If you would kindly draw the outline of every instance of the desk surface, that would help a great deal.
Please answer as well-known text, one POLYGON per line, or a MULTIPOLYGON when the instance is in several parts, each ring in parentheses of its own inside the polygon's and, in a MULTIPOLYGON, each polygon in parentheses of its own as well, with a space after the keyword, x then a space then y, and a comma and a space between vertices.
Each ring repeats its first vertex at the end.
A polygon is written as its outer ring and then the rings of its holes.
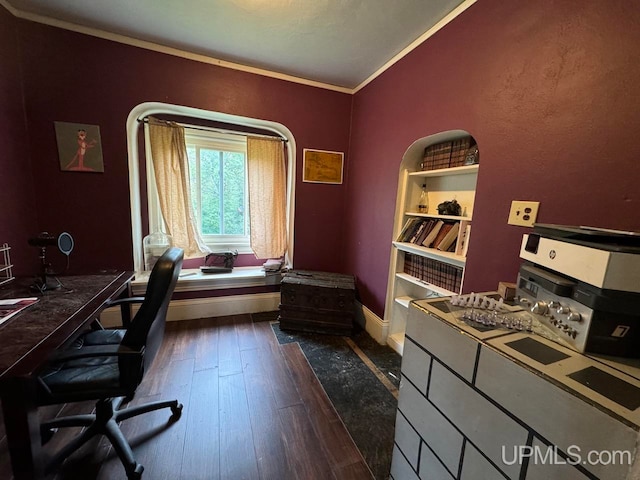
POLYGON ((119 272, 112 274, 72 276, 59 277, 64 287, 37 295, 27 287, 32 281, 20 280, 0 288, 0 298, 38 297, 39 301, 21 312, 0 326, 0 380, 10 377, 30 375, 42 362, 47 355, 75 334, 100 308, 108 300, 118 295, 126 289, 133 275, 133 272, 119 272))

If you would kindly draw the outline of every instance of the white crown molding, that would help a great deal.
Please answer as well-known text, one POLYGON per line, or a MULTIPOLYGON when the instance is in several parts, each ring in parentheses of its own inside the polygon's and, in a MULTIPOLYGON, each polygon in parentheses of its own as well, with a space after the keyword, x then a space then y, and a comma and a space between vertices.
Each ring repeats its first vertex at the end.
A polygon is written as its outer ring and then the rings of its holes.
POLYGON ((349 94, 353 93, 352 89, 338 86, 272 71, 249 66, 227 61, 170 47, 155 43, 141 40, 123 35, 112 33, 102 30, 83 26, 45 16, 22 11, 13 7, 5 0, 0 0, 1 4, 11 13, 18 18, 104 39, 136 47, 221 67, 232 69, 305 85, 349 94))
POLYGON ((478 0, 466 0, 426 32, 397 54, 355 88, 347 88, 272 71, 249 66, 223 60, 138 39, 97 29, 87 27, 19 10, 9 4, 7 0, 0 0, 0 5, 4 6, 11 14, 19 18, 108 40, 132 46, 187 59, 199 62, 291 82, 348 94, 355 94, 401 59, 408 54, 449 23, 478 0))
POLYGON ((351 91, 352 94, 355 94, 408 54, 452 21, 458 16, 475 3, 478 0, 465 0, 457 7, 435 25, 393 57, 369 77, 351 91))

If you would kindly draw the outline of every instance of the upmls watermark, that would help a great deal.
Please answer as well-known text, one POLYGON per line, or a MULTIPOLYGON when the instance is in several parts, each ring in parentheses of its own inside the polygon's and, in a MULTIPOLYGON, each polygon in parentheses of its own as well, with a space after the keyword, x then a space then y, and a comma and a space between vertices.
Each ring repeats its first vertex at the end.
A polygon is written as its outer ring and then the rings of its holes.
POLYGON ((585 452, 577 445, 570 445, 564 454, 555 446, 536 446, 521 445, 519 446, 513 446, 512 450, 502 445, 501 450, 502 462, 507 465, 521 464, 525 461, 535 464, 550 465, 615 465, 631 465, 633 456, 631 451, 621 450, 604 450, 600 451, 592 450, 585 452))

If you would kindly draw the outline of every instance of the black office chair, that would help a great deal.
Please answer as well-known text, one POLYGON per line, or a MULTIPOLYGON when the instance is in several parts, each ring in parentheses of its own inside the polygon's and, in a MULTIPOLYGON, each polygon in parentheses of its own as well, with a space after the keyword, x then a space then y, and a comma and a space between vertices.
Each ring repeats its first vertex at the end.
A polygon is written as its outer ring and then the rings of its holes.
MULTIPOLYGON (((63 448, 46 464, 45 473, 52 473, 65 459, 95 435, 107 435, 124 466, 128 480, 140 479, 144 468, 136 462, 131 448, 118 426, 118 422, 144 413, 164 408, 171 408, 173 421, 181 416, 182 406, 177 400, 156 402, 120 409, 121 404, 132 399, 145 373, 149 368, 162 343, 168 306, 180 272, 183 260, 183 249, 170 248, 159 258, 150 275, 145 296, 138 311, 125 329, 113 330, 97 330, 84 334, 68 348, 58 351, 39 375, 39 405, 59 404, 89 400, 97 400, 95 414, 58 418, 40 425, 44 444, 58 427, 88 427, 63 448)), ((119 299, 116 303, 141 300, 137 299, 119 299)))

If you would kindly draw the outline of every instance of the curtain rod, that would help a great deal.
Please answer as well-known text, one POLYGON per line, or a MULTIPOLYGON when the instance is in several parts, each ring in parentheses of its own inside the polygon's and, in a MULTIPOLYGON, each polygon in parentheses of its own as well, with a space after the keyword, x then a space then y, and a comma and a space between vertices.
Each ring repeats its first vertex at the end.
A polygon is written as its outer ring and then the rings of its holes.
MULTIPOLYGON (((181 123, 182 122, 172 122, 189 129, 222 133, 247 137, 248 136, 261 137, 281 140, 287 144, 288 140, 276 134, 272 135, 265 134, 261 134, 246 132, 241 132, 232 130, 213 127, 199 126, 181 123)), ((149 120, 146 117, 142 119, 136 119, 140 123, 144 123, 149 124, 149 120)))

